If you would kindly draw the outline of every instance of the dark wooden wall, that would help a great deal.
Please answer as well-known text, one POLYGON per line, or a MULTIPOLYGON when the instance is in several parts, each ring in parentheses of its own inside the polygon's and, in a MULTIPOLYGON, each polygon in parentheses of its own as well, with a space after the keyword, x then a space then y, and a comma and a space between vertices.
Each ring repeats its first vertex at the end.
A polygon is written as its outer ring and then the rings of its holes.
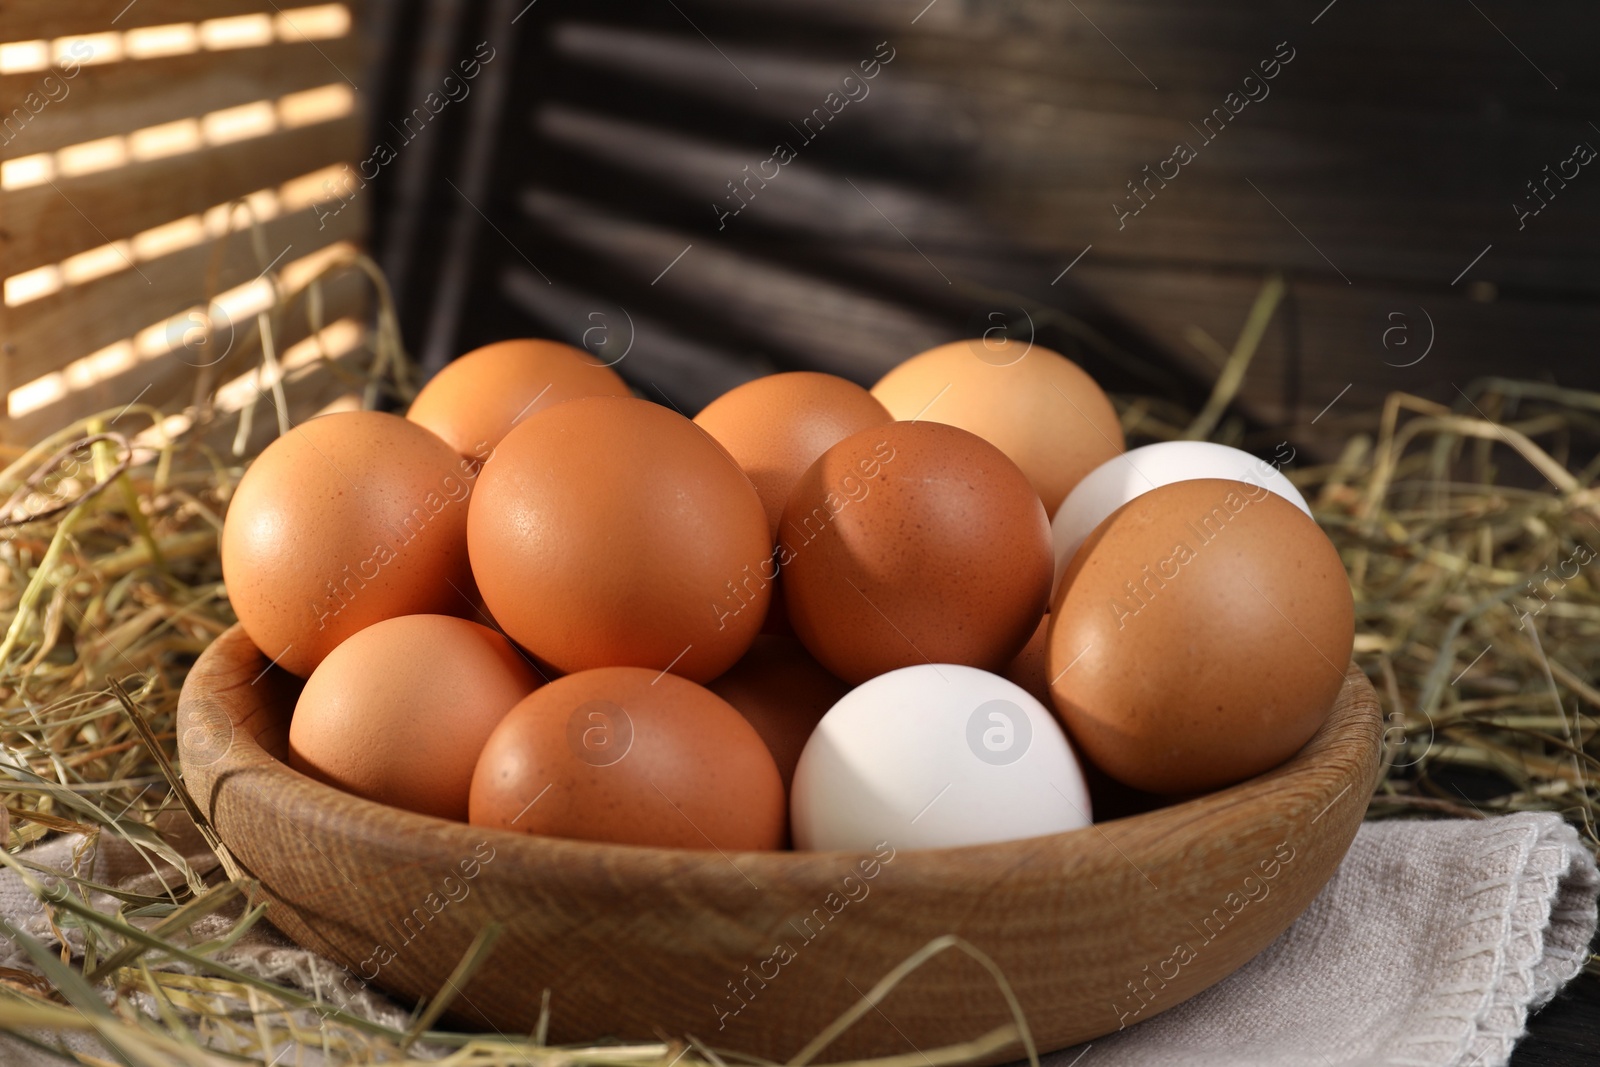
POLYGON ((656 0, 621 3, 427 0, 397 19, 390 66, 409 72, 384 98, 401 114, 434 77, 417 57, 447 64, 487 39, 501 51, 431 147, 404 153, 385 196, 378 239, 403 295, 410 342, 434 365, 476 344, 510 334, 556 335, 606 354, 638 388, 692 411, 733 383, 772 368, 820 367, 866 382, 915 351, 1001 321, 1075 357, 1114 390, 1201 396, 1217 368, 1183 336, 1192 324, 1230 343, 1268 271, 1287 275, 1290 294, 1253 369, 1241 404, 1262 436, 1302 431, 1343 392, 1316 429, 1336 436, 1340 418, 1400 387, 1448 402, 1481 375, 1525 376, 1600 388, 1594 345, 1600 314, 1600 163, 1581 167, 1520 230, 1513 202, 1537 206, 1526 186, 1600 138, 1599 13, 1573 0, 1519 6, 1502 0, 1346 0, 1282 3, 1062 0, 656 0), (893 59, 808 142, 795 128, 863 61, 892 51, 893 59), (1293 55, 1208 144, 1193 127, 1225 104, 1263 60, 1293 55), (1113 205, 1136 206, 1126 186, 1170 156, 1179 141, 1198 151, 1137 215, 1120 220, 1113 205), (720 219, 713 205, 737 206, 726 185, 758 169, 782 141, 798 150, 737 216, 720 219))

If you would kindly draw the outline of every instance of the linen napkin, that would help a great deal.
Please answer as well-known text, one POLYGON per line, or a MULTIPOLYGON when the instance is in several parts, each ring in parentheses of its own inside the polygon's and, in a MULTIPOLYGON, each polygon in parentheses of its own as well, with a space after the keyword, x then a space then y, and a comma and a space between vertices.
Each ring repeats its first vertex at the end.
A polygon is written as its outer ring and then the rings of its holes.
MULTIPOLYGON (((1544 1005, 1583 968, 1595 930, 1600 873, 1574 829, 1553 814, 1529 813, 1475 821, 1394 821, 1364 824, 1338 871, 1304 915, 1260 955, 1224 982, 1173 1009, 1088 1044, 1042 1056, 1047 1067, 1504 1067, 1531 1011, 1544 1005)), ((410 1011, 371 990, 344 991, 345 971, 260 924, 220 957, 238 969, 338 1000, 343 1009, 403 1030, 410 1011)), ((28 850, 24 856, 43 867, 71 870, 92 881, 150 894, 179 881, 173 869, 151 863, 120 841, 104 839, 86 856, 84 839, 65 835, 28 850)), ((0 917, 40 941, 81 949, 81 932, 51 927, 34 897, 14 872, 0 869, 0 917)), ((60 1063, 59 1059, 0 1034, 0 1063, 22 1067, 60 1063)), ((24 953, 0 937, 0 966, 33 970, 24 953)), ((202 872, 216 863, 194 835, 192 844, 174 842, 202 872)), ((81 1054, 106 1055, 94 1038, 74 1033, 62 1043, 81 1054)), ((323 1063, 319 1049, 286 1050, 286 1062, 323 1063)), ((227 920, 218 915, 195 926, 200 937, 221 935, 227 920)))
POLYGON ((1233 976, 1179 1006, 1118 1033, 1041 1058, 1047 1067, 1447 1067, 1505 1067, 1530 1013, 1547 1004, 1584 966, 1595 931, 1600 874, 1574 829, 1552 813, 1525 813, 1481 820, 1395 821, 1364 824, 1334 877, 1304 914, 1269 947, 1233 976))

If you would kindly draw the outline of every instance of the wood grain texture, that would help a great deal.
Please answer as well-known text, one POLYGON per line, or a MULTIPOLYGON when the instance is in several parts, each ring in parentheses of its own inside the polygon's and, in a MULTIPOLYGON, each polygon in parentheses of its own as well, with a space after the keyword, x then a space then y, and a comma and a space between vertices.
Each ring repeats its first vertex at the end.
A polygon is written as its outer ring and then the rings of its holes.
MULTIPOLYGON (((1539 377, 1580 389, 1600 386, 1587 346, 1600 325, 1600 271, 1592 254, 1600 211, 1589 177, 1573 178, 1524 229, 1511 205, 1532 202, 1526 186, 1596 133, 1600 69, 1584 57, 1595 10, 1569 0, 1516 11, 1436 3, 1378 8, 1298 4, 995 0, 978 5, 889 0, 704 0, 690 25, 670 6, 638 2, 580 8, 536 5, 520 20, 516 80, 484 209, 507 239, 484 228, 472 301, 461 315, 454 352, 507 335, 562 330, 578 309, 516 299, 492 281, 534 259, 545 276, 663 323, 694 349, 871 381, 888 356, 967 334, 987 291, 1026 294, 1026 307, 1076 316, 1147 364, 1161 364, 1194 406, 1217 373, 1183 336, 1192 324, 1229 343, 1268 273, 1287 274, 1291 290, 1235 405, 1254 446, 1290 438, 1310 461, 1337 455, 1351 416, 1397 388, 1470 411, 1459 393, 1484 374, 1539 377), (1285 41, 1295 59, 1209 144, 1193 129, 1285 41), (813 140, 796 129, 884 41, 895 60, 813 140), (1112 208, 1180 139, 1198 144, 1200 155, 1122 226, 1112 208), (762 166, 781 141, 799 150, 774 179, 762 166), (693 241, 693 250, 654 286, 655 275, 693 241), (750 201, 724 228, 716 211, 750 201)), ((1118 393, 1179 398, 1148 375, 1132 383, 1123 356, 1065 347, 1045 337, 1118 393)), ((650 382, 682 407, 722 370, 714 356, 651 373, 650 382)), ((473 212, 442 179, 464 180, 442 159, 431 213, 473 212)), ((427 242, 418 240, 408 292, 428 294, 427 242)), ((430 305, 403 301, 412 334, 430 305)))
MULTIPOLYGON (((7 335, 12 372, 21 384, 129 336, 167 317, 204 303, 209 272, 216 270, 216 294, 259 277, 264 263, 259 262, 248 232, 228 234, 220 258, 215 239, 141 263, 137 272, 128 268, 8 309, 11 325, 7 335)), ((365 204, 358 198, 349 209, 336 214, 324 207, 322 220, 314 207, 263 222, 262 229, 267 259, 282 251, 289 262, 336 241, 357 240, 366 232, 365 204)))
MULTIPOLYGON (((85 66, 71 80, 56 79, 66 90, 4 146, 5 156, 14 157, 76 144, 330 84, 345 84, 341 71, 360 71, 361 52, 359 39, 349 36, 340 39, 286 43, 85 66)), ((37 89, 46 72, 0 74, 0 99, 14 103, 37 89)))
POLYGON ((263 188, 271 188, 334 163, 354 158, 363 137, 363 120, 354 116, 204 150, 148 161, 6 193, 0 200, 9 223, 0 233, 0 254, 11 274, 54 263, 72 255, 202 211, 263 188))
MULTIPOLYGON (((110 28, 123 30, 255 13, 273 13, 281 9, 269 0, 140 0, 134 4, 126 0, 71 0, 70 4, 58 0, 0 0, 0 24, 6 41, 39 39, 100 32, 110 28)), ((305 2, 282 5, 289 9, 310 5, 305 2)))
POLYGON ((525 268, 508 266, 499 278, 499 288, 510 303, 551 324, 550 335, 577 346, 589 344, 601 360, 616 360, 617 369, 627 382, 652 400, 665 399, 686 414, 694 414, 725 392, 776 368, 743 358, 683 335, 664 322, 642 313, 624 312, 622 306, 594 291, 550 283, 525 268), (656 383, 664 381, 673 383, 673 396, 667 397, 656 383))
MULTIPOLYGON (((194 388, 203 372, 197 354, 174 351, 144 359, 116 374, 90 384, 77 386, 56 401, 3 422, 4 431, 9 440, 34 441, 75 420, 101 411, 116 411, 133 400, 168 411, 180 410, 194 400, 194 388)), ((225 355, 206 369, 212 374, 212 383, 224 383, 260 365, 260 348, 253 340, 258 327, 253 315, 249 320, 236 324, 231 338, 226 329, 218 329, 215 342, 228 347, 225 355)), ((371 304, 371 288, 366 278, 350 270, 328 280, 324 286, 324 325, 352 316, 363 316, 371 304)), ((303 301, 292 316, 286 317, 275 337, 280 353, 312 335, 303 301)), ((274 421, 269 394, 257 416, 274 421)))
MULTIPOLYGON (((1057 836, 949 850, 896 851, 889 841, 872 879, 862 879, 863 856, 849 853, 717 853, 600 845, 479 829, 382 807, 310 781, 281 762, 298 681, 274 669, 236 626, 199 658, 180 700, 178 734, 186 785, 246 870, 261 881, 272 920, 294 938, 404 998, 432 996, 483 924, 496 919, 507 927, 492 959, 455 1001, 455 1022, 468 1027, 526 1031, 535 1024, 542 989, 551 989, 551 1041, 692 1033, 718 1047, 786 1060, 897 964, 940 934, 959 934, 994 958, 1016 991, 1041 1049, 1063 1047, 1154 1015, 1231 974, 1292 923, 1331 876, 1360 824, 1378 766, 1382 724, 1375 694, 1353 666, 1327 724, 1289 764, 1239 786, 1171 807, 1057 836)), ((976 1037, 1009 1021, 1003 999, 982 967, 956 953, 945 953, 918 970, 823 1056, 908 1054, 976 1037)))

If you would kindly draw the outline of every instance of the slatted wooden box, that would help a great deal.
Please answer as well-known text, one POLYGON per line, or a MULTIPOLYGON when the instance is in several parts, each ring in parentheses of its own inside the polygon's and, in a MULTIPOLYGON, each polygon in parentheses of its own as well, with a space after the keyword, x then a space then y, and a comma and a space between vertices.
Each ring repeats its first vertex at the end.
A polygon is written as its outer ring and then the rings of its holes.
MULTIPOLYGON (((25 444, 92 412, 118 409, 134 400, 170 411, 182 408, 200 387, 223 385, 219 408, 238 407, 260 388, 258 313, 280 313, 273 335, 301 415, 328 403, 346 388, 320 362, 304 308, 283 314, 283 294, 362 241, 369 209, 348 178, 366 140, 356 86, 364 74, 359 4, 238 0, 8 0, 0 4, 0 314, 0 394, 5 400, 0 440, 25 444)), ((325 285, 322 350, 335 357, 357 347, 369 288, 351 271, 325 285)))
MULTIPOLYGON (((636 341, 616 369, 642 391, 692 412, 730 385, 768 368, 829 370, 868 382, 916 350, 1005 322, 1070 355, 1122 396, 1162 394, 1196 405, 1218 373, 1214 354, 1190 342, 1192 326, 1231 342, 1266 274, 1285 274, 1288 290, 1234 408, 1252 419, 1251 445, 1269 455, 1285 437, 1335 456, 1353 427, 1396 389, 1459 405, 1484 376, 1548 378, 1568 387, 1600 388, 1592 341, 1600 322, 1600 178, 1572 177, 1577 143, 1600 147, 1600 68, 1589 55, 1597 9, 1573 0, 1532 5, 1124 0, 937 0, 717 0, 552 4, 510 0, 492 30, 519 16, 515 58, 495 62, 515 78, 495 139, 494 173, 472 197, 501 232, 482 224, 467 307, 441 330, 432 299, 460 265, 439 256, 399 280, 417 348, 431 361, 513 332, 582 339, 636 341), (1199 151, 1175 179, 1170 159, 1180 141, 1199 151), (1559 170, 1537 218, 1531 183, 1559 170), (888 56, 870 81, 852 75, 864 60, 888 56), (1090 345, 1067 315, 1114 344, 1090 345)), ((432 213, 477 219, 457 193, 437 177, 426 183, 432 213)), ((438 167, 465 191, 474 169, 460 155, 440 154, 438 167)))

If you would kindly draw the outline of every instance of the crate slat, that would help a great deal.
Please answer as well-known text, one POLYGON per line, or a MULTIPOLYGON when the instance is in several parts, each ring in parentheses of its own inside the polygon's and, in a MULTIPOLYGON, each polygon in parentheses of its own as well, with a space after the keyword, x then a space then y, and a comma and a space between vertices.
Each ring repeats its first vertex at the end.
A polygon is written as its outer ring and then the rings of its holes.
MULTIPOLYGON (((258 13, 274 14, 281 9, 269 0, 107 0, 0 0, 0 37, 7 41, 23 41, 95 33, 111 29, 123 31, 142 27, 201 21, 208 19, 258 13)), ((310 6, 302 2, 284 7, 310 6)))
POLYGON ((334 163, 351 159, 362 137, 362 120, 355 116, 231 144, 18 190, 0 196, 0 210, 8 220, 28 220, 29 226, 0 228, 0 256, 13 274, 61 261, 70 256, 198 212, 262 188, 270 188, 334 163))
MULTIPOLYGON (((18 129, 8 128, 0 160, 54 152, 255 103, 273 105, 289 94, 366 81, 366 40, 358 30, 361 0, 328 5, 304 0, 0 0, 0 43, 45 40, 195 23, 246 14, 271 18, 273 35, 233 41, 239 47, 191 48, 222 43, 186 30, 170 43, 124 38, 125 56, 78 67, 70 78, 57 68, 0 74, 0 102, 33 113, 18 129), (350 32, 311 17, 297 21, 298 9, 341 6, 350 15, 350 32), (51 98, 37 111, 24 102, 32 92, 51 98), (146 42, 170 53, 139 58, 146 42)), ((259 265, 249 232, 235 232, 129 265, 16 306, 0 306, 0 440, 27 441, 95 411, 119 407, 133 398, 174 411, 190 404, 200 372, 173 352, 144 359, 90 385, 83 363, 65 378, 66 395, 17 417, 9 416, 10 391, 63 370, 99 351, 101 372, 115 368, 124 342, 216 294, 256 279, 259 265)), ((219 205, 360 159, 368 146, 363 115, 328 117, 274 106, 273 125, 292 124, 241 139, 89 173, 73 173, 73 164, 88 158, 64 153, 54 158, 51 181, 0 191, 0 274, 7 277, 60 264, 74 256, 207 212, 219 205)), ((298 191, 287 193, 294 210, 261 224, 265 244, 287 264, 342 241, 360 244, 367 233, 370 193, 336 214, 303 205, 309 199, 298 191)), ((325 321, 362 315, 371 304, 366 279, 350 273, 325 286, 325 321)), ((214 384, 240 375, 257 359, 254 315, 236 325, 233 350, 204 376, 214 384)), ((279 341, 284 348, 308 336, 303 304, 279 341)), ((229 136, 229 128, 206 123, 199 127, 202 137, 229 136)), ((129 151, 156 143, 146 139, 125 142, 129 151)), ((261 130, 234 125, 233 135, 261 130)))
MULTIPOLYGON (((61 81, 67 94, 49 103, 0 152, 6 159, 42 152, 330 84, 345 84, 343 72, 359 71, 361 43, 350 37, 322 42, 297 42, 84 67, 74 79, 61 81)), ((0 100, 19 103, 40 85, 40 71, 0 75, 0 100)))
MULTIPOLYGON (((137 397, 139 403, 173 411, 190 403, 198 369, 171 353, 141 362, 116 375, 72 391, 55 402, 8 420, 8 436, 13 440, 32 441, 79 418, 106 410, 115 410, 137 397)), ((351 271, 331 280, 325 288, 325 325, 363 313, 370 302, 370 287, 365 278, 351 271)), ((258 346, 239 343, 216 367, 215 382, 225 382, 249 370, 259 358, 258 346)), ((277 339, 279 352, 311 335, 304 313, 297 313, 286 322, 277 339)), ((270 401, 264 401, 257 418, 275 419, 270 401)))
POLYGON ((696 239, 693 231, 649 225, 578 199, 532 186, 520 190, 516 205, 541 242, 557 241, 583 253, 611 277, 611 292, 647 292, 657 308, 692 309, 742 337, 752 348, 768 353, 777 361, 804 361, 811 368, 869 383, 912 354, 948 340, 947 330, 920 312, 813 271, 777 261, 759 252, 696 239), (650 277, 681 255, 683 259, 651 283, 650 277))
MULTIPOLYGON (((215 239, 139 264, 139 271, 123 270, 8 309, 11 385, 20 385, 132 335, 166 317, 204 302, 204 288, 216 251, 215 239)), ((366 230, 359 199, 350 209, 329 217, 321 228, 314 210, 308 209, 264 222, 262 228, 269 257, 289 248, 286 263, 339 240, 358 239, 366 230)), ((259 271, 249 232, 229 234, 218 283, 219 292, 251 280, 259 271)))
MULTIPOLYGON (((359 392, 353 390, 324 364, 315 363, 291 373, 284 383, 291 425, 297 426, 336 400, 353 396, 359 399, 359 392)), ((245 455, 254 455, 278 437, 277 416, 269 404, 258 411, 245 447, 245 455)), ((200 440, 223 456, 228 454, 232 447, 237 427, 237 416, 229 416, 206 430, 200 440)), ((333 362, 348 373, 365 374, 367 361, 359 352, 336 358, 333 362)))

